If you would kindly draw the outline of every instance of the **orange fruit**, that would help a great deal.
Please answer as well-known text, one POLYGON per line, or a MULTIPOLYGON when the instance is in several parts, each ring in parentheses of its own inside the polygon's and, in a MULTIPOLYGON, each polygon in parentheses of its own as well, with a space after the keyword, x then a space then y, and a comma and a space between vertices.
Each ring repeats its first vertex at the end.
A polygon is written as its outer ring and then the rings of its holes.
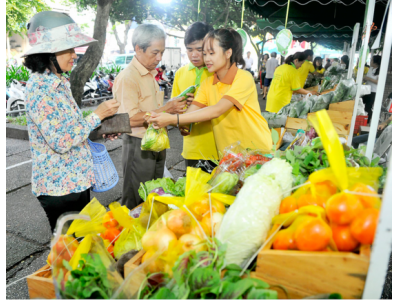
POLYGON ((359 243, 352 235, 350 229, 350 225, 342 225, 332 224, 331 226, 333 239, 339 251, 353 251, 359 244, 359 243))
POLYGON ((326 206, 326 212, 328 217, 330 221, 337 224, 342 225, 350 224, 356 216, 358 216, 364 208, 361 203, 356 196, 344 192, 334 195, 327 201, 326 206))
POLYGON ((322 220, 318 218, 310 217, 299 224, 299 225, 295 232, 294 236, 297 249, 305 251, 322 251, 328 246, 329 242, 332 237, 332 231, 330 227, 322 220))
POLYGON ((279 214, 282 214, 294 211, 297 209, 298 209, 297 200, 296 198, 292 196, 289 196, 287 197, 281 201, 280 207, 279 214))
POLYGON ((350 191, 358 192, 360 193, 367 194, 371 194, 371 196, 363 195, 355 195, 361 202, 364 207, 367 208, 373 208, 380 209, 381 203, 381 201, 379 197, 377 197, 377 192, 371 187, 362 183, 358 183, 354 185, 350 191))
POLYGON ((277 233, 275 239, 273 243, 273 249, 280 250, 296 250, 296 246, 294 238, 294 233, 292 229, 288 228, 280 231, 277 233))
POLYGON ((307 194, 300 196, 297 202, 298 206, 298 208, 305 206, 313 205, 315 206, 319 206, 324 208, 324 201, 318 196, 317 196, 310 194, 307 194))
POLYGON ((314 182, 315 195, 319 196, 327 200, 328 199, 333 195, 337 193, 337 188, 330 180, 326 180, 326 181, 315 183, 314 182))
POLYGON ((113 227, 109 228, 104 232, 104 234, 105 238, 111 242, 113 245, 117 240, 121 232, 117 228, 113 227))
POLYGON ((363 244, 367 244, 371 245, 373 242, 378 221, 379 217, 379 210, 374 208, 368 208, 363 211, 355 218, 351 224, 350 228, 352 236, 358 241, 363 244))
POLYGON ((103 226, 107 228, 116 227, 120 224, 114 219, 113 215, 114 214, 110 211, 106 213, 103 218, 103 226))

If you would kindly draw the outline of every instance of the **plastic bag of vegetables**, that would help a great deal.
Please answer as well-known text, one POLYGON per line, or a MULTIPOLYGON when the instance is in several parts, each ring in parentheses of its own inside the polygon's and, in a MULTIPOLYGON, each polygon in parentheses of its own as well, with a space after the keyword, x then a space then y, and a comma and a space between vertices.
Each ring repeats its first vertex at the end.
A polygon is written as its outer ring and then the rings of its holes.
POLYGON ((154 129, 153 125, 151 124, 150 124, 147 129, 143 138, 142 137, 141 146, 141 150, 145 151, 149 151, 160 152, 166 149, 170 149, 170 145, 168 136, 166 128, 154 129))
POLYGON ((264 164, 258 172, 247 179, 244 185, 238 194, 235 201, 226 213, 216 236, 222 243, 227 243, 228 245, 226 260, 227 265, 234 263, 244 267, 248 259, 255 253, 265 240, 269 231, 272 218, 279 213, 279 209, 280 203, 284 196, 282 192, 284 190, 290 194, 290 190, 292 183, 292 167, 286 161, 276 158, 264 164))
POLYGON ((267 112, 263 112, 261 113, 268 123, 270 129, 271 128, 278 128, 282 126, 285 126, 287 119, 287 115, 276 113, 267 112))
POLYGON ((354 100, 356 95, 357 90, 357 86, 353 78, 351 78, 352 83, 350 87, 348 89, 342 101, 350 100, 354 100))
POLYGON ((332 97, 331 103, 337 103, 345 100, 345 96, 348 92, 348 91, 354 83, 354 81, 351 77, 351 79, 348 79, 340 80, 339 84, 338 84, 336 89, 333 94, 333 99, 332 97))
POLYGON ((310 110, 311 113, 314 112, 324 109, 327 109, 333 96, 333 92, 330 92, 323 95, 316 96, 315 101, 312 106, 310 110))

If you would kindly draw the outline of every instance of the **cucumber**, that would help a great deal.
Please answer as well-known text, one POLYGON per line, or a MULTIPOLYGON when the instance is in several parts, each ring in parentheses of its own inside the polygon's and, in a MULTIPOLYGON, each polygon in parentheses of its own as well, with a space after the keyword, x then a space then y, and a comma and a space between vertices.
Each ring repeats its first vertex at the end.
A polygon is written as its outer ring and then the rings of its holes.
POLYGON ((181 102, 186 100, 189 96, 186 94, 190 93, 194 93, 196 91, 197 85, 192 85, 194 86, 191 86, 186 89, 180 94, 177 96, 178 98, 181 97, 185 97, 181 102))

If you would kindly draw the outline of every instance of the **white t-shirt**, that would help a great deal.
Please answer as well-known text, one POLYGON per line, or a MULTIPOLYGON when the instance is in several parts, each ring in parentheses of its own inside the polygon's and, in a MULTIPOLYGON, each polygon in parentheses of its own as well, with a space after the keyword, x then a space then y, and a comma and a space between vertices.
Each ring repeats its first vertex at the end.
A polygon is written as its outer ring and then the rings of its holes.
POLYGON ((245 64, 245 69, 251 69, 253 63, 253 59, 250 57, 251 58, 246 57, 244 58, 245 64))
MULTIPOLYGON (((368 72, 366 76, 371 78, 375 80, 377 80, 379 76, 380 75, 374 75, 376 71, 377 68, 374 68, 370 67, 368 72)), ((367 80, 366 83, 366 84, 371 86, 371 92, 372 92, 376 93, 377 89, 377 84, 376 84, 372 82, 367 80)))
POLYGON ((272 57, 269 59, 268 60, 266 66, 266 74, 265 78, 271 79, 272 78, 273 78, 276 67, 280 66, 279 65, 278 60, 276 58, 272 57))

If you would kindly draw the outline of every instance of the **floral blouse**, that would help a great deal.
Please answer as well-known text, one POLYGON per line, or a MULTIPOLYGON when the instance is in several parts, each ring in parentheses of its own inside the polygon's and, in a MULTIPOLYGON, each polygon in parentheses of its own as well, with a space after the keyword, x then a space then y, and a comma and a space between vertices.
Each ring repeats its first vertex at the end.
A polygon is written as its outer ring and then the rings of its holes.
POLYGON ((54 74, 46 70, 44 74, 33 73, 27 83, 26 90, 27 97, 26 101, 27 121, 32 159, 32 191, 35 196, 45 195, 56 196, 61 196, 73 193, 78 193, 88 189, 95 183, 91 151, 87 140, 91 131, 100 125, 101 120, 94 112, 84 119, 82 113, 72 96, 68 80, 64 77, 59 78, 54 74))

